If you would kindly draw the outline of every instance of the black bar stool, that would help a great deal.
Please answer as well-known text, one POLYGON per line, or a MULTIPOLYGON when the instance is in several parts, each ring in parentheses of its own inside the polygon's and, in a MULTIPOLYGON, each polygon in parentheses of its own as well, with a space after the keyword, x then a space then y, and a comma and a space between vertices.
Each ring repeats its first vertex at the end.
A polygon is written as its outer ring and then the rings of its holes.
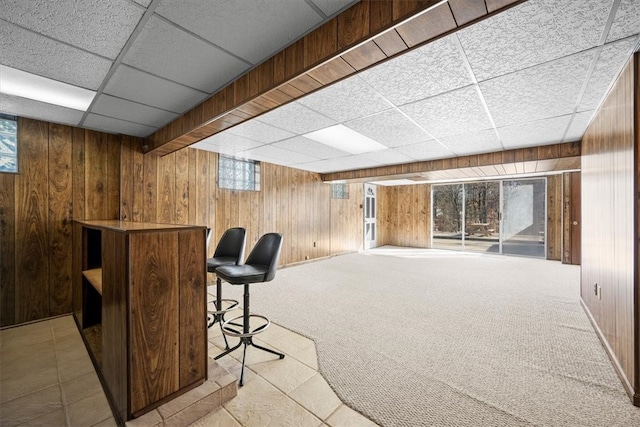
MULTIPOLYGON (((241 227, 235 227, 225 231, 218 244, 212 258, 207 259, 207 271, 210 273, 217 273, 216 269, 222 266, 242 264, 244 256, 246 241, 246 230, 241 227)), ((217 275, 216 286, 216 299, 207 301, 208 323, 208 329, 218 321, 221 331, 225 313, 236 308, 239 304, 237 300, 222 299, 222 289, 220 277, 217 275), (214 305, 213 309, 210 309, 210 304, 214 305)), ((229 348, 226 336, 223 334, 224 341, 227 349, 229 348)))
POLYGON ((215 357, 216 360, 244 345, 242 366, 239 386, 243 386, 243 380, 247 346, 251 345, 259 349, 278 356, 282 360, 286 355, 256 344, 252 340, 253 336, 263 331, 269 326, 270 322, 265 316, 250 313, 250 305, 249 284, 271 281, 275 277, 279 255, 282 247, 282 233, 267 233, 261 237, 243 265, 225 265, 216 269, 216 273, 219 278, 233 285, 244 285, 244 294, 243 315, 225 321, 222 325, 223 334, 240 338, 240 343, 215 357), (263 323, 254 329, 250 328, 250 318, 259 318, 263 323), (242 319, 242 325, 233 322, 242 319), (237 326, 242 326, 242 331, 238 330, 237 326))

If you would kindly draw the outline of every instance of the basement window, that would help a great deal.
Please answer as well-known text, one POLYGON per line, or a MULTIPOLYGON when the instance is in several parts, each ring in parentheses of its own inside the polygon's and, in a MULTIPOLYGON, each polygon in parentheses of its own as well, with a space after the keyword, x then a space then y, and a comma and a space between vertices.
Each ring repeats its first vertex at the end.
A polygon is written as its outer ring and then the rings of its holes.
POLYGON ((0 172, 13 173, 18 173, 17 139, 17 124, 16 117, 2 114, 0 114, 0 172))
POLYGON ((229 157, 223 155, 219 155, 218 162, 218 187, 222 189, 256 191, 260 191, 260 162, 229 157))
POLYGON ((335 199, 349 199, 349 189, 347 184, 345 183, 336 183, 332 184, 332 198, 335 199))

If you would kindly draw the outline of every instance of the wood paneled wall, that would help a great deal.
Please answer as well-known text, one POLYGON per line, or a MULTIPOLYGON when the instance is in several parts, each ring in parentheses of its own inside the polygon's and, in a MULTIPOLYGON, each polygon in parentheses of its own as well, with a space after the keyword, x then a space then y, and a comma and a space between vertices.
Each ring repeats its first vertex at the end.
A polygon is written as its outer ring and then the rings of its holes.
POLYGON ((562 179, 562 175, 551 175, 547 177, 546 201, 547 205, 547 230, 546 234, 547 248, 547 259, 552 260, 561 260, 562 252, 562 248, 563 224, 562 220, 563 216, 562 179))
POLYGON ((102 133, 22 118, 18 122, 19 160, 19 174, 0 174, 0 325, 4 326, 71 312, 71 255, 72 219, 117 218, 119 210, 119 154, 120 146, 119 137, 102 133))
POLYGON ((636 120, 639 113, 638 86, 640 82, 638 72, 638 53, 624 69, 589 126, 583 139, 582 170, 582 265, 581 298, 628 392, 636 405, 640 404, 638 374, 638 269, 637 234, 640 229, 638 222, 638 160, 639 138, 636 120), (595 295, 594 286, 600 287, 600 295, 595 295))

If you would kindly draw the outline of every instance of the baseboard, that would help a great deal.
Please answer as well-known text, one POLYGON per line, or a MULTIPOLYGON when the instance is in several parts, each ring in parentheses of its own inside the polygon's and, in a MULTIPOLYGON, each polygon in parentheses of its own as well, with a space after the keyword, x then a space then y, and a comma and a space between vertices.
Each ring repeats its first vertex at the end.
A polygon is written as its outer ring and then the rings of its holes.
POLYGON ((631 383, 628 379, 613 350, 600 329, 588 307, 582 298, 579 299, 585 312, 605 350, 614 367, 615 370, 622 384, 630 399, 631 403, 635 406, 640 406, 640 394, 635 392, 631 383))

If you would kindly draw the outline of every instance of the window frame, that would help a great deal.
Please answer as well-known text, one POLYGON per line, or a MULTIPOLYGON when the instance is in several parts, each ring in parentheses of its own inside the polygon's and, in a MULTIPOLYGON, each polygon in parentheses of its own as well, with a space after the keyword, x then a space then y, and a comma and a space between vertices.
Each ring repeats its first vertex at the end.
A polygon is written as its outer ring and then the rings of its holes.
POLYGON ((222 154, 218 154, 217 183, 219 189, 234 191, 260 191, 261 183, 261 165, 259 161, 247 159, 242 159, 222 154), (225 170, 229 170, 234 174, 231 179, 222 176, 225 170), (248 178, 248 174, 252 174, 252 178, 248 178), (222 163, 228 163, 225 165, 222 163), (227 182, 229 183, 227 187, 227 182))
POLYGON ((16 116, 0 113, 0 120, 14 122, 15 124, 15 132, 8 132, 2 131, 2 128, 0 128, 0 135, 6 135, 10 137, 14 136, 15 141, 14 148, 14 153, 2 154, 0 152, 0 156, 7 158, 15 158, 15 168, 8 170, 0 169, 0 173, 18 174, 20 169, 19 156, 18 126, 18 119, 16 116))

